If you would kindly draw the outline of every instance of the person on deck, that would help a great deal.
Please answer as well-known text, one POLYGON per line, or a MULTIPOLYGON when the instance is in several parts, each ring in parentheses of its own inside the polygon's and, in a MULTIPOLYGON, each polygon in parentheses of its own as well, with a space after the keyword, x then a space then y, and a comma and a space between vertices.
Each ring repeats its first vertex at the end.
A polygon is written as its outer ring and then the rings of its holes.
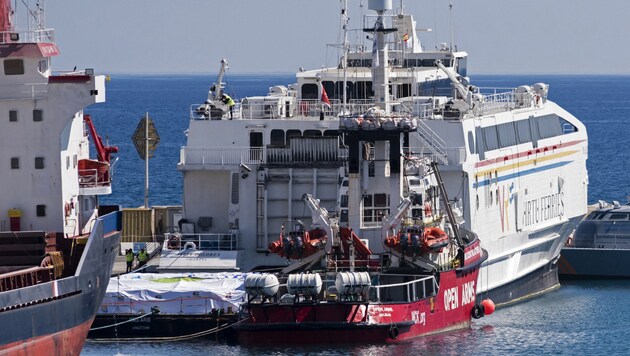
MULTIPOLYGON (((141 249, 138 254, 138 258, 139 264, 138 268, 140 268, 144 266, 148 260, 149 257, 147 253, 144 249, 141 249)), ((144 270, 143 271, 144 273, 144 270)))
POLYGON ((127 249, 125 254, 126 262, 126 273, 128 273, 132 271, 132 267, 134 258, 135 256, 132 250, 133 249, 127 249))
POLYGON ((233 117, 233 106, 235 105, 235 101, 229 96, 226 94, 222 94, 222 98, 221 101, 229 107, 230 115, 230 121, 233 117))

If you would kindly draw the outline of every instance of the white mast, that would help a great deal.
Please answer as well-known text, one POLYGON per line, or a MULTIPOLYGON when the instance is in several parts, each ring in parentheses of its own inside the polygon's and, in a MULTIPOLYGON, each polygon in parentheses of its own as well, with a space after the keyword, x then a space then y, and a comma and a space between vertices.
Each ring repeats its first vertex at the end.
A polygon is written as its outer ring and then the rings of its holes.
POLYGON ((347 65, 348 59, 349 45, 347 35, 347 29, 349 18, 347 14, 348 8, 348 4, 347 0, 344 0, 342 11, 343 40, 344 41, 343 46, 343 64, 342 62, 343 70, 343 86, 342 107, 342 111, 345 115, 346 111, 347 91, 347 65))

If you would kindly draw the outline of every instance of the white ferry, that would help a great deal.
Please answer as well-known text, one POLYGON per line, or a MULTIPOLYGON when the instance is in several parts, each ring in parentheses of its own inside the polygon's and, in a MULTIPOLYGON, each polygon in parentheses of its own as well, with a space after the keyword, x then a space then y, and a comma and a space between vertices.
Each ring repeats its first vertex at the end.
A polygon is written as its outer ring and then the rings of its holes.
MULTIPOLYGON (((467 74, 467 53, 445 45, 433 51, 423 49, 413 17, 400 9, 392 11, 392 0, 372 0, 368 5, 376 14, 364 16, 360 25, 365 43, 351 44, 347 41, 349 28, 347 5, 342 3, 341 20, 346 33, 339 62, 335 67, 298 71, 295 84, 272 86, 267 95, 242 98, 230 111, 221 99, 226 84, 222 82, 228 61, 222 59, 220 74, 205 103, 191 105, 187 144, 182 148, 178 169, 183 173, 184 233, 166 243, 161 264, 162 270, 253 270, 286 265, 285 261, 267 250, 286 221, 312 221, 301 198, 305 192, 317 197, 329 211, 339 211, 341 224, 358 232, 372 251, 385 255, 389 253, 383 242, 381 219, 398 205, 422 172, 413 169, 413 161, 425 158, 439 163, 449 200, 459 223, 478 234, 489 257, 479 274, 478 293, 487 293, 498 305, 518 300, 559 286, 556 262, 563 242, 587 210, 587 132, 582 122, 548 99, 548 84, 522 85, 509 91, 481 90, 471 84, 467 74), (410 125, 414 126, 398 140, 376 141, 363 134, 360 143, 345 133, 354 129, 384 128, 410 125), (347 206, 361 206, 357 213, 349 216, 347 206), (350 189, 343 184, 349 179, 361 182, 350 189), (399 163, 400 148, 405 154, 404 164, 399 163), (390 120, 391 114, 408 118, 390 120)), ((429 190, 413 213, 424 219, 444 217, 443 209, 429 190)))

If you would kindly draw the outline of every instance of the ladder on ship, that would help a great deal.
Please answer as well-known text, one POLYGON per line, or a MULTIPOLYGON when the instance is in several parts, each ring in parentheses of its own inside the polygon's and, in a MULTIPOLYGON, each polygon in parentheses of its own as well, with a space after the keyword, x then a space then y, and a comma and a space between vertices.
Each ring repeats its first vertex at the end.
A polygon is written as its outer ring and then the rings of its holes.
POLYGON ((416 133, 422 144, 422 148, 421 152, 410 152, 414 155, 418 155, 422 157, 428 157, 431 161, 435 161, 445 165, 448 165, 448 156, 445 141, 427 125, 422 120, 418 120, 418 123, 416 133))

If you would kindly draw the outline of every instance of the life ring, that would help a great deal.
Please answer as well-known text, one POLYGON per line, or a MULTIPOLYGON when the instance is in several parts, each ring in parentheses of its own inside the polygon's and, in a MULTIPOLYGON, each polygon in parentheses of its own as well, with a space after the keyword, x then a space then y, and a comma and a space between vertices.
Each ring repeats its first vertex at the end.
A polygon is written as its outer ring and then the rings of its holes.
POLYGON ((399 335, 399 328, 398 330, 397 326, 393 325, 389 330, 388 332, 389 336, 393 339, 397 339, 399 335))
POLYGON ((184 250, 190 250, 188 249, 195 250, 196 250, 196 244, 194 242, 190 241, 187 241, 184 246, 184 250))
POLYGON ((565 241, 565 246, 570 247, 572 247, 574 242, 573 237, 573 236, 574 235, 570 234, 566 242, 565 241))
POLYGON ((471 316, 476 319, 478 319, 484 316, 484 309, 482 305, 476 304, 475 304, 472 309, 471 312, 471 316))
POLYGON ((70 216, 71 208, 69 203, 65 203, 64 210, 65 217, 69 217, 70 216))
POLYGON ((430 217, 432 215, 432 211, 431 204, 429 202, 425 202, 424 207, 424 211, 425 217, 430 217))

